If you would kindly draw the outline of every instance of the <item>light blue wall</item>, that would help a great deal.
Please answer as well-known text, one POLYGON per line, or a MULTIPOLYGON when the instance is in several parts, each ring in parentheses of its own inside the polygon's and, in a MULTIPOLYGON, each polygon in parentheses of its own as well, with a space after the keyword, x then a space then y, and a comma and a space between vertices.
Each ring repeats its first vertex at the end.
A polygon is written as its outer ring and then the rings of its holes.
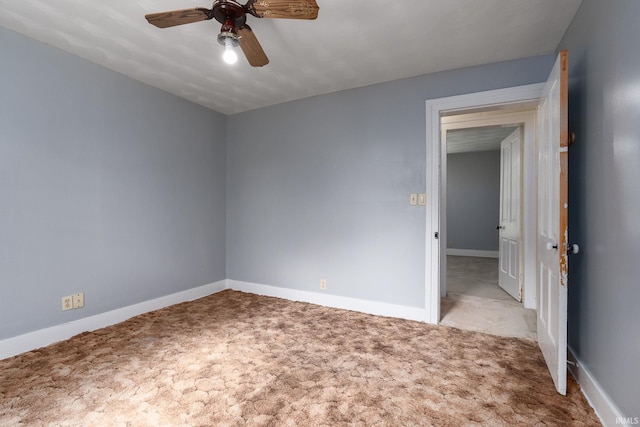
POLYGON ((551 55, 433 74, 314 97, 233 115, 228 119, 227 232, 227 276, 231 279, 318 292, 320 278, 328 281, 325 293, 417 307, 424 307, 425 271, 425 208, 408 206, 409 193, 425 192, 426 171, 425 100, 545 81, 553 62, 551 55))
POLYGON ((596 0, 584 0, 559 48, 569 50, 569 128, 578 136, 569 151, 569 203, 570 241, 581 244, 581 253, 569 259, 569 344, 589 370, 626 416, 640 417, 640 176, 640 51, 637 44, 640 39, 640 3, 636 0, 618 0, 607 2, 596 0))
POLYGON ((500 150, 460 153, 447 154, 447 232, 448 248, 491 251, 498 251, 498 232, 496 227, 499 222, 500 183, 500 150))
POLYGON ((225 278, 225 241, 226 117, 39 42, 0 27, 0 339, 62 323, 220 280, 225 278), (84 291, 85 309, 61 312, 61 296, 84 291))

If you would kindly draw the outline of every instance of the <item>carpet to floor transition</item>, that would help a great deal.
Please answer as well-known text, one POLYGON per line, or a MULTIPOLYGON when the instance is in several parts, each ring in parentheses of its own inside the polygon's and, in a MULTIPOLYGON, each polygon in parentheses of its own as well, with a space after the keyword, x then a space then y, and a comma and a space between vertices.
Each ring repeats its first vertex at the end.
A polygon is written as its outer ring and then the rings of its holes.
POLYGON ((317 426, 356 425, 362 426, 565 425, 601 425, 576 384, 569 378, 567 396, 557 395, 536 342, 502 337, 359 313, 227 290, 201 299, 141 315, 114 326, 78 335, 66 341, 0 361, 0 426, 153 426, 284 425, 317 426))

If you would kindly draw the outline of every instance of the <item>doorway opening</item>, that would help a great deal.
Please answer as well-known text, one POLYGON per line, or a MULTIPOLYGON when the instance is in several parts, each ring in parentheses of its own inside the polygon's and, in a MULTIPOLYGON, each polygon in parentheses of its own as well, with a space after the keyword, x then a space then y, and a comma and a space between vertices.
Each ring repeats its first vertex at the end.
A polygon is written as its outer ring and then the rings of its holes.
POLYGON ((442 138, 446 149, 446 175, 443 180, 442 200, 446 205, 445 213, 446 233, 446 253, 442 254, 445 294, 441 299, 441 324, 490 334, 536 339, 536 317, 534 309, 525 309, 522 303, 523 289, 522 264, 522 187, 521 164, 525 121, 520 122, 527 113, 535 114, 535 110, 513 107, 508 110, 488 111, 480 115, 459 114, 441 119, 442 138), (474 127, 467 128, 470 118, 474 127))

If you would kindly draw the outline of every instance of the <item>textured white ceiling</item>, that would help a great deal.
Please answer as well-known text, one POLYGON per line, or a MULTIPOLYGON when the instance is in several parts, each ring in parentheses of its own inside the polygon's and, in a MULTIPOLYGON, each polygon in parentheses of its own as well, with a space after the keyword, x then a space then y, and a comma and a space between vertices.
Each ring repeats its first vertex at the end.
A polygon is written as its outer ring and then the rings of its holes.
POLYGON ((471 152, 499 150, 501 142, 517 128, 512 126, 506 127, 493 126, 489 127, 449 130, 447 132, 447 154, 471 152))
POLYGON ((106 1, 68 0, 0 0, 0 25, 50 44, 146 83, 223 113, 230 114, 300 98, 445 70, 554 52, 582 0, 397 0, 389 1, 353 0, 317 0, 320 9, 318 19, 313 21, 262 19, 250 17, 248 21, 271 62, 263 68, 252 68, 243 57, 232 67, 221 61, 222 47, 215 41, 220 25, 213 20, 164 29, 153 27, 146 22, 144 14, 196 7, 211 7, 212 1, 192 0, 110 0, 106 1))

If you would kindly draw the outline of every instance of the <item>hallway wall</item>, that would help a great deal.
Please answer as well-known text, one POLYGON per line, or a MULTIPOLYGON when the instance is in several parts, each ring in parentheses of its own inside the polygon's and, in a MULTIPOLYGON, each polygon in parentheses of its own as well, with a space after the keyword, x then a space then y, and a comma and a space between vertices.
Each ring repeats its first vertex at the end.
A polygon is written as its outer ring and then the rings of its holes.
POLYGON ((490 251, 499 251, 499 234, 495 227, 499 221, 500 186, 500 150, 459 153, 447 154, 447 248, 490 251))

